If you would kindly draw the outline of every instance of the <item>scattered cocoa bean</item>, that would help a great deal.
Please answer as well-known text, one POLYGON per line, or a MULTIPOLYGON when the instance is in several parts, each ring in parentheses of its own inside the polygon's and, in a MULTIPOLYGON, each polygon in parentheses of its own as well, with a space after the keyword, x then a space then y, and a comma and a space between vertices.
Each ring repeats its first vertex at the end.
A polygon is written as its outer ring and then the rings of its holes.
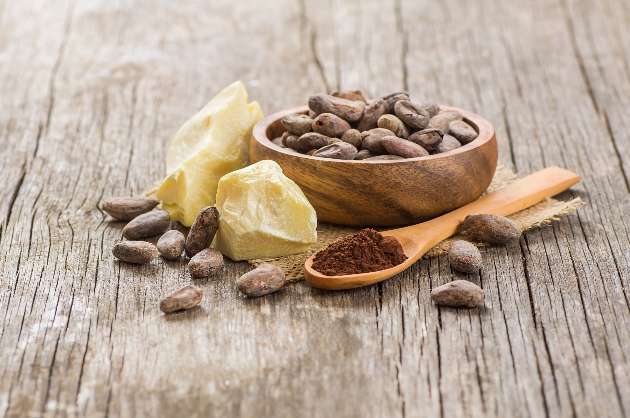
POLYGON ((144 264, 148 263, 156 257, 158 253, 158 249, 151 243, 143 241, 123 241, 114 245, 112 252, 115 257, 124 262, 136 264, 144 264))
POLYGON ((161 311, 165 313, 171 313, 180 310, 185 310, 190 309, 197 305, 201 302, 203 295, 203 290, 195 286, 189 285, 178 290, 161 301, 159 306, 161 311))
POLYGON ((465 280, 456 280, 436 288, 431 291, 431 298, 436 304, 441 305, 460 307, 466 307, 473 308, 484 302, 485 295, 484 291, 478 286, 475 284, 465 280))
POLYGON ((398 137, 402 138, 407 139, 409 135, 409 130, 405 124, 397 117, 395 115, 387 114, 380 117, 377 123, 379 128, 387 129, 391 131, 398 137))
POLYGON ((104 200, 101 206, 102 209, 115 219, 123 221, 129 221, 140 215, 148 212, 154 209, 158 205, 159 201, 151 197, 115 197, 104 200))
POLYGON ((393 93, 384 97, 384 98, 388 103, 390 111, 391 112, 393 112, 395 108, 395 104, 399 101, 404 100, 410 100, 410 97, 408 93, 404 92, 396 92, 398 93, 393 93))
POLYGON ((341 141, 346 142, 354 146, 355 148, 359 149, 361 145, 362 140, 361 136, 361 132, 356 129, 350 129, 345 132, 341 138, 341 141))
POLYGON ((437 129, 441 131, 445 134, 447 134, 449 129, 449 125, 450 123, 449 119, 445 116, 438 114, 430 119, 429 123, 427 127, 427 128, 432 129, 437 129))
POLYGON ((196 217, 190 229, 187 237, 185 247, 187 257, 192 257, 210 246, 218 229, 219 213, 216 207, 212 206, 208 206, 201 210, 196 217))
POLYGON ((170 230, 161 236, 156 245, 158 250, 163 257, 169 260, 175 260, 179 258, 184 250, 186 239, 182 233, 176 230, 170 230))
POLYGON ((283 142, 283 138, 282 137, 278 137, 271 140, 271 141, 273 144, 278 146, 284 148, 286 147, 283 142))
POLYGON ((297 146, 295 149, 301 152, 306 152, 312 149, 319 149, 332 143, 331 138, 327 136, 314 132, 310 132, 303 135, 298 139, 297 146))
POLYGON ((478 248, 470 242, 462 240, 458 240, 453 242, 448 252, 448 258, 451 265, 455 270, 466 273, 473 273, 479 271, 482 267, 482 257, 478 248))
POLYGON ((365 158, 364 161, 371 160, 371 161, 378 160, 376 161, 381 160, 385 161, 390 160, 403 160, 406 158, 396 155, 384 154, 386 155, 380 155, 373 157, 365 158))
POLYGON ((441 142, 440 142, 435 150, 435 154, 447 152, 458 148, 462 146, 460 142, 457 139, 450 135, 444 135, 441 142))
POLYGON ((362 132, 362 148, 367 149, 378 154, 386 154, 387 152, 381 142, 383 137, 390 136, 396 136, 393 132, 387 129, 379 128, 369 129, 371 130, 362 132))
POLYGON ((286 128, 289 133, 299 136, 311 131, 312 127, 313 119, 306 115, 300 114, 288 114, 283 116, 281 120, 282 125, 286 128))
POLYGON ((506 217, 490 214, 481 214, 479 215, 468 215, 461 225, 462 230, 474 239, 494 243, 508 243, 518 240, 521 234, 521 231, 518 225, 506 217))
POLYGON ((223 267, 224 263, 223 255, 217 250, 213 248, 206 248, 198 253, 190 259, 188 266, 191 276, 195 278, 202 277, 207 277, 214 273, 218 270, 223 267))
POLYGON ((169 228, 171 219, 168 212, 161 210, 154 210, 138 216, 129 222, 122 230, 122 235, 129 240, 135 240, 155 236, 163 233, 169 228))
POLYGON ((476 131, 469 125, 463 121, 452 121, 449 126, 449 134, 456 138, 463 146, 473 141, 478 135, 476 131))
POLYGON ((381 116, 390 112, 390 108, 385 99, 379 99, 375 100, 367 106, 363 114, 363 116, 359 122, 357 128, 361 132, 367 131, 377 127, 377 121, 381 116))
POLYGON ((277 266, 272 264, 263 264, 255 269, 241 276, 237 281, 238 290, 242 293, 250 297, 260 297, 274 292, 280 289, 285 284, 286 280, 284 272, 277 266))
POLYGON ((379 156, 380 155, 372 152, 373 151, 367 150, 360 150, 355 157, 355 160, 362 160, 367 159, 373 157, 379 156))
POLYGON ((348 122, 354 122, 360 120, 363 114, 365 107, 364 103, 357 101, 352 101, 320 93, 318 94, 311 95, 308 100, 309 108, 319 115, 323 113, 331 113, 348 122))
POLYGON ((356 90, 352 91, 345 91, 343 92, 335 91, 331 93, 332 96, 341 98, 346 99, 352 101, 360 101, 367 104, 367 101, 362 91, 360 90, 356 90))
POLYGON ((335 137, 339 138, 343 136, 344 133, 350 129, 349 123, 335 115, 330 113, 322 113, 314 119, 312 126, 313 131, 328 137, 335 137))
POLYGON ((421 102, 416 102, 421 108, 425 109, 431 118, 432 118, 438 114, 440 109, 438 104, 435 103, 430 101, 423 101, 421 102))
POLYGON ((420 131, 415 132, 409 136, 408 140, 422 147, 428 151, 433 151, 439 146, 443 139, 443 134, 441 130, 428 128, 420 131))
POLYGON ((344 142, 338 142, 323 147, 318 150, 311 155, 318 157, 335 159, 350 160, 354 159, 358 152, 356 148, 352 145, 348 143, 344 142))
POLYGON ((427 111, 418 104, 418 103, 406 100, 401 100, 396 103, 394 111, 399 118, 411 129, 423 129, 427 127, 430 117, 427 111))
POLYGON ((463 120, 463 117, 460 112, 459 112, 455 110, 442 110, 437 114, 444 116, 448 118, 450 122, 458 120, 460 121, 463 120))
POLYGON ((391 154, 400 156, 404 158, 412 158, 425 156, 429 155, 429 152, 419 145, 407 140, 393 136, 388 136, 383 138, 381 142, 385 149, 391 154))

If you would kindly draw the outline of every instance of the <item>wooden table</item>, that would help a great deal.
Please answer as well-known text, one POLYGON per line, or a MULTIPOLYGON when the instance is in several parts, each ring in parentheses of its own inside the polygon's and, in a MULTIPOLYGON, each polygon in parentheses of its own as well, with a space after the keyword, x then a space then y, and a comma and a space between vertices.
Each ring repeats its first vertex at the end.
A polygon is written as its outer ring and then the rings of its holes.
POLYGON ((268 1, 44 0, 0 0, 0 272, 0 416, 347 417, 571 416, 594 417, 630 415, 630 253, 628 216, 630 209, 630 4, 625 0, 268 1), (217 278, 196 282, 206 293, 200 308, 166 317, 157 307, 161 298, 191 281, 183 262, 155 261, 146 266, 121 265, 112 258, 111 247, 121 239, 122 223, 114 223, 97 208, 103 197, 140 194, 163 177, 165 151, 177 128, 223 87, 240 78, 266 113, 304 103, 311 92, 361 88, 372 97, 405 88, 415 96, 470 109, 488 118, 496 127, 501 162, 523 175, 556 164, 583 174, 583 182, 559 198, 582 197, 587 206, 549 226, 527 232, 518 243, 484 249, 482 274, 467 276, 486 290, 485 306, 475 310, 439 308, 430 301, 429 290, 454 278, 445 256, 417 263, 410 270, 377 286, 342 292, 319 291, 299 281, 268 297, 249 300, 238 293, 234 280, 249 269, 248 264, 230 262, 217 278))

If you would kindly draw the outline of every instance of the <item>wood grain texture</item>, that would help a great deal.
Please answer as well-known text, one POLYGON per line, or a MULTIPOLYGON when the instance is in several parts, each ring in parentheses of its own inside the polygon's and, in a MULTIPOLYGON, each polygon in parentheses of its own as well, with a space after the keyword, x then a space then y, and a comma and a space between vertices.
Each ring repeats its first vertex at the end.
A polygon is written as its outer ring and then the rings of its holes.
POLYGON ((630 307, 629 178, 630 8, 625 0, 440 1, 238 1, 195 2, 64 0, 54 2, 0 0, 0 220, 0 416, 309 416, 468 417, 485 416, 614 417, 630 415, 630 307), (215 279, 191 280, 182 261, 129 266, 114 261, 110 249, 120 239, 123 223, 113 221, 96 207, 106 196, 141 194, 163 176, 165 150, 176 129, 227 84, 240 78, 267 114, 300 104, 313 92, 360 88, 373 97, 405 88, 414 96, 469 109, 493 122, 497 135, 500 162, 525 175, 549 165, 563 166, 582 175, 582 183, 560 197, 581 196, 588 205, 545 228, 526 232, 519 243, 483 249, 484 269, 466 277, 452 272, 445 256, 419 262, 398 276, 371 287, 341 292, 319 291, 301 281, 263 298, 248 300, 236 291, 235 279, 250 268, 244 263, 228 263, 215 279), (430 289, 461 277, 479 284, 487 294, 484 307, 470 310, 439 308, 430 302, 430 289), (191 282, 204 290, 204 301, 192 311, 166 316, 158 308, 160 299, 191 282))

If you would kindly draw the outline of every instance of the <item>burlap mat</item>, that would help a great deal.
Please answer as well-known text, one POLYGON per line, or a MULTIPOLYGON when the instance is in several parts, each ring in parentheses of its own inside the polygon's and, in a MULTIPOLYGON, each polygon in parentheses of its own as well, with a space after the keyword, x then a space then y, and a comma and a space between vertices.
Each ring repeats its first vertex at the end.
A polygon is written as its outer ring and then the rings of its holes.
MULTIPOLYGON (((275 258, 249 260, 250 264, 256 266, 266 263, 276 264, 286 273, 287 281, 303 280, 303 266, 306 259, 316 252, 326 247, 341 238, 358 233, 362 228, 345 227, 323 223, 319 223, 317 228, 318 240, 309 250, 303 253, 275 258)), ((557 220, 559 216, 572 212, 584 204, 579 197, 569 201, 560 201, 549 198, 534 206, 509 216, 523 231, 549 223, 553 220, 557 220)), ((484 246, 493 245, 483 242, 474 241, 463 235, 456 235, 439 243, 425 254, 422 258, 429 258, 446 254, 452 242, 456 240, 467 240, 478 246, 484 246)), ((487 190, 486 194, 501 188, 517 179, 517 175, 506 167, 498 165, 494 178, 487 190)))

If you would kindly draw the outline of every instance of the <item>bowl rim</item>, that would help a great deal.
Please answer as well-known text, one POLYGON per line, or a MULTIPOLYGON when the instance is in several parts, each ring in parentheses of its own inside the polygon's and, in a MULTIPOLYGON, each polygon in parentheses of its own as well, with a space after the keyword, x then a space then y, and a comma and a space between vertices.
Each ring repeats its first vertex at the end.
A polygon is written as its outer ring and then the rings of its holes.
POLYGON ((409 158, 398 160, 346 160, 318 157, 291 151, 286 151, 287 148, 281 147, 271 142, 266 133, 269 126, 287 114, 294 113, 304 113, 308 111, 308 106, 300 106, 281 110, 265 117, 255 124, 252 133, 252 137, 260 144, 277 152, 294 157, 298 157, 335 164, 396 164, 420 161, 427 161, 440 159, 467 152, 471 150, 482 146, 492 140, 495 136, 495 132, 492 124, 486 119, 481 116, 470 111, 452 106, 443 105, 439 105, 440 110, 454 110, 462 114, 464 121, 478 130, 478 137, 469 143, 453 150, 442 153, 419 157, 409 158))

